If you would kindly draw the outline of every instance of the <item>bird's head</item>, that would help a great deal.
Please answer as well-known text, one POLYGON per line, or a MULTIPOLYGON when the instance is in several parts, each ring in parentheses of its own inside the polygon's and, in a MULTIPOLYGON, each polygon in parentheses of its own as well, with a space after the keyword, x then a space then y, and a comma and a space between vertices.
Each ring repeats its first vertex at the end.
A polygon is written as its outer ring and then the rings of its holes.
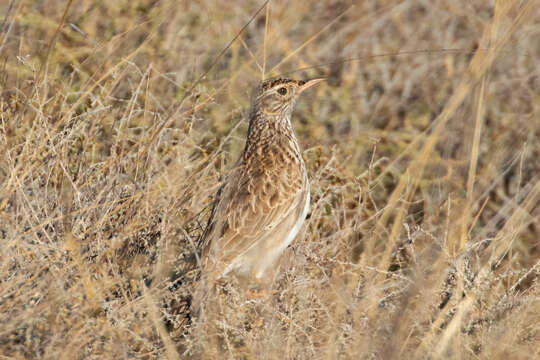
POLYGON ((256 109, 266 115, 277 116, 287 116, 291 113, 297 97, 307 89, 326 79, 323 78, 317 78, 306 81, 287 79, 271 79, 263 81, 260 85, 256 96, 254 100, 256 109))

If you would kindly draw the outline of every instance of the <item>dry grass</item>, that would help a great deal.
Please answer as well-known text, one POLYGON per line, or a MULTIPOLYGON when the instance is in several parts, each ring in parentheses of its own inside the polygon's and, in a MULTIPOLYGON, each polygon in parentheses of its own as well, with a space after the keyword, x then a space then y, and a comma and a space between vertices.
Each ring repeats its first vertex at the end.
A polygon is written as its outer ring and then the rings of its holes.
POLYGON ((537 1, 358 1, 352 8, 347 1, 271 1, 220 58, 219 53, 263 3, 254 2, 119 0, 110 2, 13 0, 0 3, 0 86, 0 242, 0 358, 90 359, 213 358, 218 350, 224 358, 316 359, 536 359, 540 357, 540 161, 540 8, 537 1), (229 283, 218 299, 219 312, 207 315, 207 325, 189 315, 189 300, 198 277, 195 252, 213 194, 243 146, 250 89, 262 77, 292 72, 295 78, 326 75, 329 82, 299 101, 293 122, 303 147, 312 185, 312 205, 306 224, 284 257, 269 298, 248 301, 229 283), (373 54, 403 54, 375 58, 373 54))

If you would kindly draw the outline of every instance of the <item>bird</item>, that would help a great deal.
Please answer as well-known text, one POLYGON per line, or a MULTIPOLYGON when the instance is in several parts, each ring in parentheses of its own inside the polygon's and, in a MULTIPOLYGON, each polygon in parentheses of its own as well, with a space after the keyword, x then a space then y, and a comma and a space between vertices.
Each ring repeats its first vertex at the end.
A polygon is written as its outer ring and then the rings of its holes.
POLYGON ((218 280, 233 275, 245 282, 259 284, 266 279, 282 253, 291 243, 298 233, 308 213, 310 201, 310 187, 305 163, 291 123, 291 117, 294 106, 301 93, 326 79, 316 78, 305 81, 279 78, 263 80, 255 89, 252 96, 248 130, 244 149, 235 165, 226 177, 216 195, 211 213, 205 230, 201 239, 202 249, 200 257, 202 276, 207 289, 215 285, 218 280))

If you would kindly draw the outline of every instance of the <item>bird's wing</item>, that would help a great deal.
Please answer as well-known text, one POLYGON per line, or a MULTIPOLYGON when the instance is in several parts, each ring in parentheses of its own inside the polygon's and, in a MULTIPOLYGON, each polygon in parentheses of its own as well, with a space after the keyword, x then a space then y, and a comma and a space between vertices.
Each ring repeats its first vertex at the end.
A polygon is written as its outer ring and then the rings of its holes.
POLYGON ((288 169, 274 167, 274 171, 262 170, 262 166, 246 168, 241 166, 232 171, 225 184, 218 199, 209 224, 211 227, 205 239, 206 245, 202 256, 215 264, 228 265, 237 257, 245 252, 258 241, 270 233, 291 216, 296 216, 298 207, 305 205, 306 197, 306 179, 302 170, 297 164, 291 164, 288 169))

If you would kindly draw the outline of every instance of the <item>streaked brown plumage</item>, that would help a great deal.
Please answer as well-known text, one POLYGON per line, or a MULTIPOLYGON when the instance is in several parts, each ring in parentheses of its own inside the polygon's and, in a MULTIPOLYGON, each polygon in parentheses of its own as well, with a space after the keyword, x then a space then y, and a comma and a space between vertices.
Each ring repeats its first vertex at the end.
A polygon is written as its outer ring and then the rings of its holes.
POLYGON ((324 79, 314 79, 306 82, 286 79, 275 79, 262 82, 258 87, 252 101, 248 133, 245 148, 236 165, 229 174, 217 195, 208 225, 203 238, 202 264, 203 280, 209 288, 219 279, 231 273, 239 276, 257 281, 262 280, 283 251, 295 237, 304 221, 309 205, 309 184, 306 169, 291 123, 291 114, 298 95, 324 79))

